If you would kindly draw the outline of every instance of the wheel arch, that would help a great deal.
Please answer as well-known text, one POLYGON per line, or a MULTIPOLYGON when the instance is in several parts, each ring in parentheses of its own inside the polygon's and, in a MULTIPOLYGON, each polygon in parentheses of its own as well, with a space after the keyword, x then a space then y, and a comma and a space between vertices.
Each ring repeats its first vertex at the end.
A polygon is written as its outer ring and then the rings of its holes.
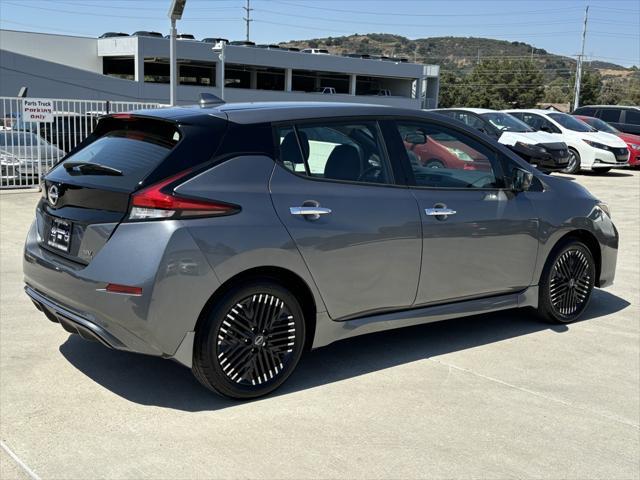
POLYGON ((565 234, 557 240, 547 256, 545 260, 545 265, 548 263, 553 253, 554 253, 565 244, 569 241, 573 240, 577 240, 585 244, 593 256, 596 269, 596 274, 595 285, 599 287, 602 264, 602 254, 599 242, 598 241, 594 234, 584 229, 575 229, 565 234))
POLYGON ((317 306, 312 292, 307 283, 298 275, 290 270, 281 267, 269 266, 262 266, 249 269, 235 275, 227 280, 215 290, 206 303, 198 317, 194 331, 197 332, 216 302, 229 291, 239 285, 251 280, 264 279, 276 282, 289 290, 298 300, 303 311, 306 332, 304 350, 310 350, 313 343, 315 333, 317 306))

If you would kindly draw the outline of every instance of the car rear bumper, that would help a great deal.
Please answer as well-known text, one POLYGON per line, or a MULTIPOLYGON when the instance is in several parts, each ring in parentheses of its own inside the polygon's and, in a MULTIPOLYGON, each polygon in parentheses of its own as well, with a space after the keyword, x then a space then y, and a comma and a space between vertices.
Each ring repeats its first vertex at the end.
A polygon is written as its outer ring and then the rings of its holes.
POLYGON ((97 341, 110 348, 121 350, 130 350, 125 344, 99 325, 91 320, 71 311, 26 285, 25 291, 32 301, 38 310, 44 313, 47 318, 55 323, 60 323, 63 328, 71 333, 76 333, 88 340, 97 341))
POLYGON ((105 245, 95 256, 89 265, 74 263, 42 247, 39 242, 35 224, 29 231, 24 249, 23 268, 26 292, 40 310, 51 320, 59 323, 67 330, 87 338, 95 339, 112 348, 157 356, 173 357, 187 333, 194 330, 197 320, 210 296, 219 287, 219 282, 191 236, 179 221, 171 222, 167 221, 120 225, 105 245), (104 289, 110 283, 142 287, 142 295, 131 295, 109 292, 104 289))

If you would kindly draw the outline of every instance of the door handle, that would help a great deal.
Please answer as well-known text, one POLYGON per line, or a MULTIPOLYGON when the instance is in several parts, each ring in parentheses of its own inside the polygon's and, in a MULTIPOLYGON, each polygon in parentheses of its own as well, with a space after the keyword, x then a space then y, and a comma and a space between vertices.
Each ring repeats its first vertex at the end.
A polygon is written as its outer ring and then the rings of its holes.
POLYGON ((448 208, 427 208, 426 207, 425 212, 427 216, 444 216, 453 215, 457 213, 455 210, 448 208))
POLYGON ((290 213, 293 215, 302 215, 304 216, 306 215, 315 216, 331 214, 332 210, 328 208, 312 206, 303 206, 301 207, 290 207, 290 213))

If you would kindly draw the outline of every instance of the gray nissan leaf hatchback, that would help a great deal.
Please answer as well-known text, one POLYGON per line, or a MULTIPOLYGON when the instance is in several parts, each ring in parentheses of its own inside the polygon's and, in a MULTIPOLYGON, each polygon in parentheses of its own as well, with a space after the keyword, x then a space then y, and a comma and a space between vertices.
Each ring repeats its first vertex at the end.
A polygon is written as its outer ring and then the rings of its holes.
POLYGON ((222 395, 245 400, 272 392, 290 376, 304 351, 356 335, 517 307, 535 307, 547 321, 566 323, 576 320, 586 309, 594 287, 610 286, 614 277, 619 236, 606 206, 575 182, 542 174, 500 144, 458 122, 436 114, 390 107, 331 103, 252 103, 176 108, 111 115, 101 119, 93 134, 48 173, 24 251, 25 290, 40 311, 69 331, 116 349, 171 358, 190 368, 201 383, 222 395))

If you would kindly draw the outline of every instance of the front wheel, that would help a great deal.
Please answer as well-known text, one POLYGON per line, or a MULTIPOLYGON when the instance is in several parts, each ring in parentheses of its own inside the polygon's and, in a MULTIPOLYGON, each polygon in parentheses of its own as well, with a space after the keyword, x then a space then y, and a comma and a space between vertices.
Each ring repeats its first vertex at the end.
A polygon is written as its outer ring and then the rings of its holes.
POLYGON ((581 162, 579 153, 570 147, 569 152, 569 158, 567 166, 561 170, 563 173, 572 174, 577 173, 580 169, 581 162))
POLYGON ((589 249, 582 243, 576 240, 571 240, 556 248, 549 257, 543 272, 539 287, 539 303, 538 310, 541 316, 546 320, 553 323, 569 323, 575 321, 585 310, 591 297, 595 282, 596 269, 593 257, 589 249))
POLYGON ((216 304, 202 325, 198 327, 194 344, 193 373, 204 386, 222 395, 237 399, 249 399, 265 395, 276 389, 286 380, 296 367, 303 351, 305 336, 305 324, 301 307, 295 296, 282 286, 269 280, 258 280, 235 288, 225 294, 216 304))

